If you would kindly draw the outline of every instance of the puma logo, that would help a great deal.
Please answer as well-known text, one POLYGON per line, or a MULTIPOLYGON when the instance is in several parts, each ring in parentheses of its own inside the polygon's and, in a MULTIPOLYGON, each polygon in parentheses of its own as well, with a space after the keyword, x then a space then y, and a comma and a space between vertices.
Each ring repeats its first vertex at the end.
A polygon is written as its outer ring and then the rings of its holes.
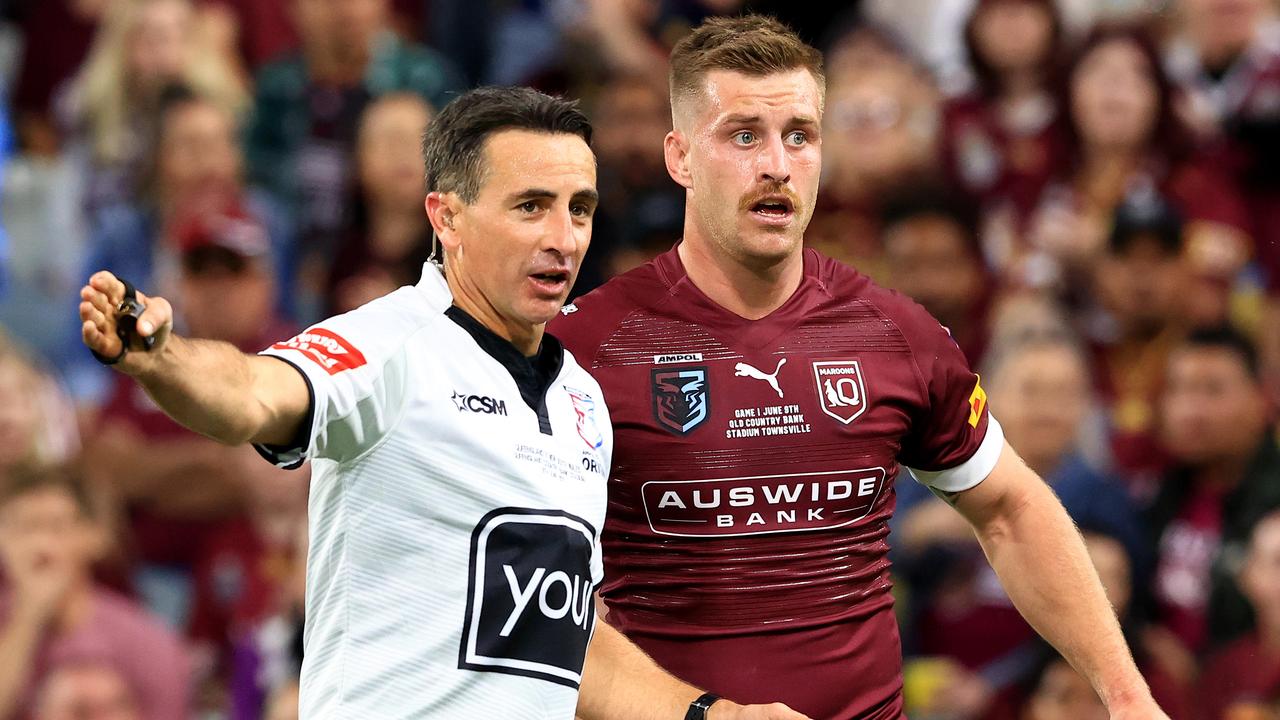
POLYGON ((749 364, 740 362, 735 365, 735 377, 748 377, 767 382, 777 393, 780 399, 784 397, 783 391, 780 387, 777 378, 781 368, 786 362, 786 357, 780 359, 775 370, 772 374, 766 374, 749 364))

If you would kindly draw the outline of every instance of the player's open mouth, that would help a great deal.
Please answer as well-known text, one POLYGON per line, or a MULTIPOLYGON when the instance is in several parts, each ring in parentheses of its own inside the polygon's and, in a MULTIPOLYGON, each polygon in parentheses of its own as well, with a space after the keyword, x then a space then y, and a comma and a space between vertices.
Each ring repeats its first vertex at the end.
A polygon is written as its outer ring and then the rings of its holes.
POLYGON ((770 224, 784 224, 788 222, 794 213, 794 207, 791 199, 783 195, 763 197, 750 207, 750 211, 757 219, 770 224))

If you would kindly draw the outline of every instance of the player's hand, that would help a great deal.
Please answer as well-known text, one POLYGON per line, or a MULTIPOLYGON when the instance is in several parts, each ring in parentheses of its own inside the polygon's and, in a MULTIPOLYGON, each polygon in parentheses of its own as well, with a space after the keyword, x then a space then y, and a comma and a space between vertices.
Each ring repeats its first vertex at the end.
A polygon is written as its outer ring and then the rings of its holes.
POLYGON ((808 717, 791 709, 783 703, 775 703, 764 705, 741 705, 722 699, 712 705, 707 712, 707 720, 810 720, 808 717))
MULTIPOLYGON (((80 291, 81 299, 79 312, 82 323, 82 338, 88 348, 107 358, 118 356, 123 346, 117 332, 116 310, 124 298, 125 288, 123 283, 108 271, 101 271, 94 274, 80 291)), ((147 307, 137 322, 137 333, 143 337, 155 337, 154 345, 149 352, 145 351, 140 342, 136 342, 122 360, 115 367, 128 374, 136 374, 144 370, 161 352, 171 332, 173 313, 168 301, 160 297, 149 297, 138 291, 136 299, 147 307)))

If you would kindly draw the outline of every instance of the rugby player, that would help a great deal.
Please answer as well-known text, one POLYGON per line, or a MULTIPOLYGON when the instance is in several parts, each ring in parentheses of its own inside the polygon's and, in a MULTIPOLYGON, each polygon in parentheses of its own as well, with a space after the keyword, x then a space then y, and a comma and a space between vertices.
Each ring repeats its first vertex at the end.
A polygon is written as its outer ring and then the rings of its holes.
POLYGON ((1007 446, 980 384, 946 330, 914 303, 802 245, 818 190, 824 91, 821 55, 773 19, 748 17, 708 20, 673 49, 669 71, 673 126, 663 146, 669 175, 687 190, 683 237, 675 248, 565 307, 550 329, 599 381, 609 405, 616 443, 605 530, 606 579, 601 592, 612 623, 678 678, 740 700, 778 699, 814 717, 877 720, 903 717, 901 651, 891 592, 888 533, 901 464, 969 520, 1007 591, 1025 617, 1091 682, 1115 719, 1164 720, 1130 654, 1077 531, 1053 493, 1007 446))

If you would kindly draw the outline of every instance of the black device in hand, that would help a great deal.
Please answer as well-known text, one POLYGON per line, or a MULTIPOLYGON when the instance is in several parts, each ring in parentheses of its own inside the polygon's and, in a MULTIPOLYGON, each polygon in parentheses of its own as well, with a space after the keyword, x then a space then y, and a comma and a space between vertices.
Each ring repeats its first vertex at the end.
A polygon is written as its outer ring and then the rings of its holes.
POLYGON ((117 334, 122 342, 121 352, 111 359, 91 350, 91 354, 104 365, 114 365, 121 361, 129 350, 135 339, 139 340, 143 350, 148 351, 154 346, 155 336, 139 337, 137 330, 137 322, 147 307, 137 299, 136 289, 129 281, 121 279, 125 289, 124 298, 117 308, 116 313, 117 334))

